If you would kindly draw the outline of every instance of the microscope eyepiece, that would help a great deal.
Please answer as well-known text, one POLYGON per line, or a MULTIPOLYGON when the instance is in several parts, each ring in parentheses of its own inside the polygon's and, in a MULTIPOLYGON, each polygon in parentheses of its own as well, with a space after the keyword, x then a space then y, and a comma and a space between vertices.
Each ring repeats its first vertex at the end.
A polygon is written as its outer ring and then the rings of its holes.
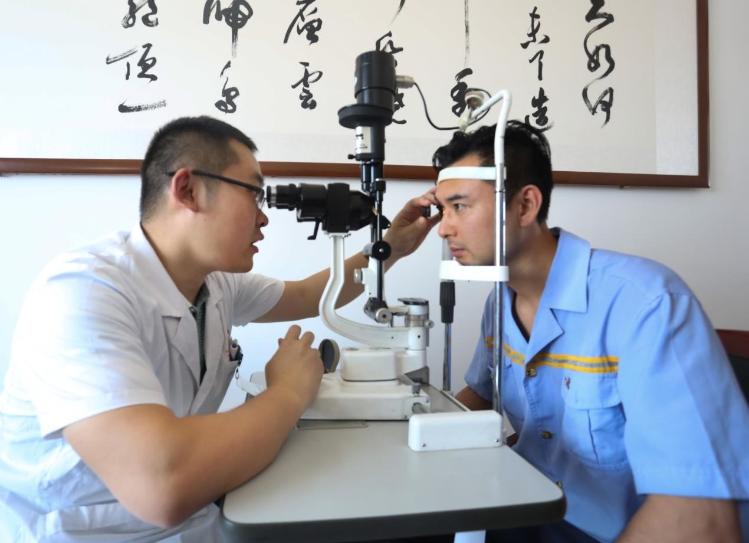
POLYGON ((374 203, 373 198, 359 191, 351 191, 349 185, 345 183, 332 183, 327 186, 315 184, 302 184, 298 186, 294 184, 268 186, 266 199, 270 208, 296 210, 296 217, 298 222, 313 222, 320 223, 325 231, 332 233, 343 233, 359 229, 370 224, 374 220, 375 216, 373 209, 374 203))
POLYGON ((299 186, 293 184, 287 185, 279 185, 267 187, 267 198, 268 204, 271 208, 275 207, 280 209, 297 210, 297 221, 313 221, 320 220, 326 215, 327 193, 327 189, 324 185, 302 184, 299 186))
POLYGON ((300 196, 300 188, 293 184, 288 185, 268 186, 266 188, 266 200, 271 208, 275 207, 281 209, 295 209, 298 204, 300 196))

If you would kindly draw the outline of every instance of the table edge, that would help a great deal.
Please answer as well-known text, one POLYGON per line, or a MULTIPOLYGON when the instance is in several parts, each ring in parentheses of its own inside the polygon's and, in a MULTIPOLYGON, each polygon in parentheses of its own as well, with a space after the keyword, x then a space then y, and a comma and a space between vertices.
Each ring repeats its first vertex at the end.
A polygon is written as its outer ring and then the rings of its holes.
POLYGON ((223 534, 234 540, 248 538, 252 541, 281 541, 285 542, 302 541, 310 543, 333 543, 337 541, 364 541, 400 537, 411 537, 446 534, 463 531, 510 528, 543 524, 562 520, 566 511, 566 499, 563 493, 557 500, 529 504, 461 510, 347 519, 343 520, 331 519, 293 522, 252 524, 235 522, 226 518, 221 510, 220 528, 223 534), (429 530, 424 531, 425 524, 429 530))

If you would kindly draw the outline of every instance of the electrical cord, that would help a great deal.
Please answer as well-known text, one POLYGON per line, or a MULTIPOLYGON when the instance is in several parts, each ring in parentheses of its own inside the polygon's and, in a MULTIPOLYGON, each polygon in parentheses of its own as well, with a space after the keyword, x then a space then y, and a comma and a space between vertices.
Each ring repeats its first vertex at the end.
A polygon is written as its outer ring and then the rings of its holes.
MULTIPOLYGON (((413 85, 415 86, 421 98, 423 105, 426 118, 430 125, 434 128, 438 130, 458 130, 461 128, 458 126, 444 127, 437 126, 432 120, 428 112, 428 108, 426 100, 424 95, 419 85, 414 81, 413 85)), ((475 88, 471 87, 471 88, 466 89, 466 92, 471 91, 477 91, 483 93, 488 97, 491 96, 489 92, 483 89, 479 88, 475 88)), ((488 110, 472 122, 477 122, 484 118, 484 117, 488 112, 488 110)))

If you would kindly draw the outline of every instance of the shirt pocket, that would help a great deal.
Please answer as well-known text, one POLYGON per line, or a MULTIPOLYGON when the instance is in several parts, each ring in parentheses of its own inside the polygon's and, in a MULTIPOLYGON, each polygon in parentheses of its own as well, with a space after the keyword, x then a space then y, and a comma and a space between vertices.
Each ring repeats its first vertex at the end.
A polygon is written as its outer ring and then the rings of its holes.
POLYGON ((231 337, 227 335, 227 347, 222 354, 219 363, 215 379, 215 385, 222 401, 239 365, 239 362, 233 358, 230 353, 231 337))
POLYGON ((563 445, 567 451, 585 463, 601 467, 618 467, 627 462, 627 457, 623 438, 626 419, 624 413, 615 377, 573 373, 569 372, 562 380, 562 397, 564 401, 564 410, 561 436, 563 445))
POLYGON ((203 413, 206 414, 214 413, 219 409, 238 366, 238 362, 231 357, 229 347, 231 340, 227 333, 223 343, 223 348, 217 364, 215 372, 210 375, 207 374, 200 388, 197 396, 191 408, 191 414, 203 413))

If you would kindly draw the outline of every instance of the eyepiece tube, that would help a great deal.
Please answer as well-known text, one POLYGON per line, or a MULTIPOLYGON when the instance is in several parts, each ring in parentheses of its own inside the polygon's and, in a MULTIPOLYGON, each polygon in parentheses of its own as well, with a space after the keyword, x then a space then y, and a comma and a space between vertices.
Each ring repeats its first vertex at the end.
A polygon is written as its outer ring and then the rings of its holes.
POLYGON ((372 198, 365 194, 357 191, 351 191, 348 185, 344 183, 332 183, 327 186, 314 184, 302 184, 298 186, 294 184, 269 186, 266 190, 266 199, 270 208, 295 210, 297 222, 319 222, 327 233, 346 232, 359 229, 372 223, 375 218, 372 198))
POLYGON ((295 184, 286 185, 268 186, 266 189, 266 200, 270 208, 276 207, 280 209, 295 209, 299 204, 301 197, 301 188, 296 186, 295 184))

